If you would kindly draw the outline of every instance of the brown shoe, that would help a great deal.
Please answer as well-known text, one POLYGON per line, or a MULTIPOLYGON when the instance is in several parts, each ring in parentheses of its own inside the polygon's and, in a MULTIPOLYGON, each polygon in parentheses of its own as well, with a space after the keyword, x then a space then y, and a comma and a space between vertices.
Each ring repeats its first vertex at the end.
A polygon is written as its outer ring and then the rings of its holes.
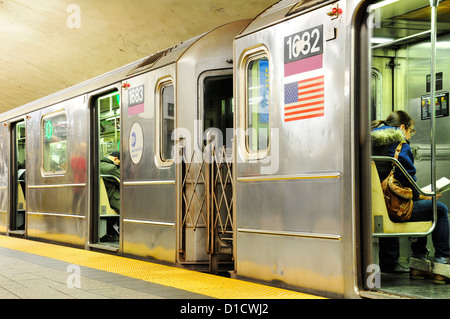
POLYGON ((432 271, 431 262, 428 260, 416 259, 418 258, 411 257, 410 260, 410 278, 413 279, 431 279, 435 276, 434 275, 432 271))
POLYGON ((410 279, 417 280, 429 279, 433 279, 435 275, 432 273, 433 272, 416 269, 411 268, 410 271, 410 279))
POLYGON ((434 283, 439 284, 445 284, 449 282, 450 282, 450 264, 446 263, 447 264, 437 263, 435 261, 433 270, 434 276, 434 283))
POLYGON ((444 276, 440 275, 436 275, 438 274, 434 275, 434 281, 432 281, 436 284, 446 284, 450 282, 450 279, 444 276))

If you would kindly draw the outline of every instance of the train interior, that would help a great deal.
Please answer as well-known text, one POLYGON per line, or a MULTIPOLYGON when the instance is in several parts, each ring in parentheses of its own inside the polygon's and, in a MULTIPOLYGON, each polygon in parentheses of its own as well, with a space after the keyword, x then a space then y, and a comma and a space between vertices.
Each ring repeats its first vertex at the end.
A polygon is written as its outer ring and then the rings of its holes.
MULTIPOLYGON (((228 71, 215 71, 205 76, 203 83, 203 132, 205 132, 211 128, 218 128, 222 133, 222 141, 220 141, 220 145, 225 145, 231 152, 231 140, 232 134, 227 134, 227 128, 233 128, 233 115, 234 111, 233 98, 233 75, 228 71)), ((207 142, 206 139, 203 139, 205 146, 207 142)))
MULTIPOLYGON (((405 110, 415 121, 416 134, 409 141, 413 152, 415 165, 417 169, 417 185, 421 188, 431 183, 432 171, 432 137, 436 147, 436 181, 442 177, 450 178, 450 120, 448 103, 450 87, 450 63, 447 55, 450 45, 450 1, 441 1, 437 8, 437 22, 432 18, 432 11, 429 0, 390 1, 380 1, 368 8, 372 10, 369 20, 371 27, 371 58, 372 62, 370 120, 384 120, 393 110, 405 110), (430 99, 431 91, 432 40, 433 24, 436 26, 435 110, 435 134, 432 135, 430 99)), ((419 222, 393 223, 383 210, 380 214, 375 206, 377 201, 376 193, 372 185, 372 221, 373 225, 372 242, 373 261, 378 265, 380 261, 380 241, 385 240, 383 236, 399 239, 399 262, 404 266, 409 266, 411 252, 410 245, 420 233, 426 233, 432 222, 417 223, 419 222)), ((416 280, 410 279, 409 272, 401 273, 382 272, 380 280, 374 287, 385 292, 421 298, 450 298, 450 291, 448 285, 435 284, 432 279, 416 280)), ((429 258, 433 262, 434 250, 430 234, 428 236, 427 247, 430 251, 429 258)), ((439 200, 448 206, 450 205, 450 191, 442 194, 439 200)), ((372 183, 377 176, 372 175, 372 183)))
POLYGON ((94 149, 93 152, 96 163, 93 175, 95 175, 93 180, 97 182, 94 193, 93 220, 92 238, 95 243, 109 246, 118 247, 120 234, 120 163, 113 158, 118 156, 112 152, 120 152, 120 94, 116 91, 108 93, 94 99, 93 111, 95 118, 94 123, 96 124, 93 145, 94 149))

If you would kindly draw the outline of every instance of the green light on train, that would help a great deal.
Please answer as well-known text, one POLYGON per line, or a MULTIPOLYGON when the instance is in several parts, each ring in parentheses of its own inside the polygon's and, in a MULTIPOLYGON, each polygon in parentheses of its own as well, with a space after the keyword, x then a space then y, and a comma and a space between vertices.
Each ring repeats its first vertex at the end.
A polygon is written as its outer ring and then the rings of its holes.
POLYGON ((51 121, 47 121, 46 124, 45 128, 46 138, 49 139, 52 137, 53 129, 52 123, 51 121))

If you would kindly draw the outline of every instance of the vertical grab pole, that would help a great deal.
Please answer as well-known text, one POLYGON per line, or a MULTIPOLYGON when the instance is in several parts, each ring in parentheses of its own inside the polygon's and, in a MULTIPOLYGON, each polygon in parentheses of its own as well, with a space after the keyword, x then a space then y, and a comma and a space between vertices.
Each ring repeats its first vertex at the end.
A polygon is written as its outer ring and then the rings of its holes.
POLYGON ((433 216, 434 224, 436 224, 437 218, 437 209, 436 186, 436 144, 435 113, 436 109, 435 105, 436 85, 436 52, 437 30, 437 7, 439 3, 439 0, 430 0, 431 12, 431 32, 430 36, 431 56, 431 75, 430 84, 431 88, 430 93, 431 117, 431 179, 432 191, 435 195, 432 197, 433 205, 433 216))

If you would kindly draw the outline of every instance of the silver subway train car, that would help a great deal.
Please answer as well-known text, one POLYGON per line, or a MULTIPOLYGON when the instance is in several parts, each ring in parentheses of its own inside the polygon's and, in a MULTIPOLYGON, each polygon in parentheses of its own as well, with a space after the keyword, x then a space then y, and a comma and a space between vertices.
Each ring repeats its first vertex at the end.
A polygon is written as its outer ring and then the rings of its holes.
MULTIPOLYGON (((233 276, 287 288, 334 297, 357 298, 393 296, 450 298, 449 285, 435 285, 432 280, 412 281, 408 274, 382 273, 379 267, 379 242, 382 237, 399 238, 399 261, 407 265, 410 257, 410 240, 432 234, 436 221, 394 223, 388 218, 384 202, 379 203, 379 176, 371 164, 377 160, 371 153, 370 124, 372 120, 385 119, 392 110, 405 110, 415 119, 417 134, 411 141, 420 187, 449 174, 450 119, 449 115, 450 65, 446 54, 450 42, 449 1, 409 0, 362 1, 354 0, 281 0, 253 19, 233 22, 105 74, 0 115, 0 233, 101 251, 213 273, 228 272, 233 276), (120 153, 120 177, 104 173, 102 163, 114 152, 120 153), (115 183, 120 206, 112 206, 110 186, 115 183)), ((445 192, 438 200, 450 205, 450 196, 445 192)), ((434 251, 430 241, 430 257, 434 251)))

